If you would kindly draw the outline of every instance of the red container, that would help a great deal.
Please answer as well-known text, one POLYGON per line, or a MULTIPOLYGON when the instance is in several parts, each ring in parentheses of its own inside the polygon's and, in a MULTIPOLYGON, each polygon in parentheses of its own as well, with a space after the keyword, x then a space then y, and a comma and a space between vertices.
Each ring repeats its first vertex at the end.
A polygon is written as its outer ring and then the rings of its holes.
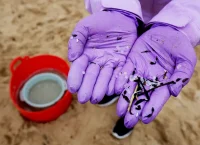
POLYGON ((10 96, 15 107, 17 108, 21 115, 28 119, 32 121, 39 122, 46 122, 51 121, 56 119, 66 111, 71 103, 72 97, 72 96, 68 90, 59 101, 50 107, 45 109, 41 111, 28 111, 24 109, 19 105, 19 101, 18 96, 19 98, 19 92, 24 83, 34 75, 43 71, 53 71, 57 72, 67 78, 68 73, 69 71, 69 67, 67 63, 65 61, 58 57, 50 55, 41 55, 39 56, 31 57, 31 58, 27 56, 23 57, 19 57, 13 60, 10 65, 10 70, 12 74, 11 80, 10 83, 10 96))

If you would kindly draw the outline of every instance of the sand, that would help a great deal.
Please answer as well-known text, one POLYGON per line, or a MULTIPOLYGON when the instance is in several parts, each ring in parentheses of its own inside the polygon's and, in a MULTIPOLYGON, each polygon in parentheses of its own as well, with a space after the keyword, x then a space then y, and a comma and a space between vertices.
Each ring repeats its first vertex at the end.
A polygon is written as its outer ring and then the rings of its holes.
MULTIPOLYGON (((81 105, 77 102, 76 95, 68 111, 55 121, 44 124, 39 124, 24 120, 13 106, 9 98, 8 87, 10 77, 9 64, 11 60, 17 56, 45 54, 46 53, 56 55, 66 59, 67 49, 67 43, 71 32, 77 21, 88 14, 84 8, 83 0, 0 0, 0 145, 87 145, 173 145, 200 145, 200 61, 198 63, 193 77, 190 83, 183 90, 178 98, 171 98, 157 118, 147 126, 139 122, 130 138, 120 141, 113 138, 110 134, 112 128, 115 122, 118 118, 116 115, 116 104, 106 108, 100 108, 91 104, 81 105)), ((200 48, 195 49, 200 60, 200 48)))

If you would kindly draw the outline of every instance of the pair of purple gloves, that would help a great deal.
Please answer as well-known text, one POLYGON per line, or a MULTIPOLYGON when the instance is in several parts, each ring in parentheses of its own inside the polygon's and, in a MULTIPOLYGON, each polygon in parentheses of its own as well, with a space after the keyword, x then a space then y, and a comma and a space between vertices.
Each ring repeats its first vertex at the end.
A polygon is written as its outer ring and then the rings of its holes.
POLYGON ((78 92, 78 101, 83 104, 89 101, 93 104, 96 104, 102 100, 105 95, 109 96, 114 94, 121 95, 117 105, 117 114, 120 116, 125 116, 125 126, 128 128, 135 126, 140 119, 145 124, 153 121, 165 104, 171 95, 176 96, 180 93, 181 89, 188 83, 193 74, 197 59, 194 49, 187 37, 182 33, 178 31, 171 26, 158 24, 154 25, 140 36, 138 36, 138 26, 139 24, 134 14, 123 11, 110 9, 105 11, 98 12, 87 17, 78 23, 69 41, 68 60, 73 62, 68 77, 68 88, 71 93, 75 93, 78 92), (132 100, 132 96, 135 96, 135 90, 138 85, 141 89, 138 92, 137 99, 132 100))

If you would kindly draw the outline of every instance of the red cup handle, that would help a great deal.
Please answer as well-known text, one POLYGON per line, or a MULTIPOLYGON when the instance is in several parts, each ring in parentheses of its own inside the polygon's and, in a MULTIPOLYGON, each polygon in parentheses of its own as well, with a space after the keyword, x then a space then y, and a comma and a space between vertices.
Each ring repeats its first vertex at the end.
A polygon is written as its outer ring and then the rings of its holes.
POLYGON ((19 57, 15 58, 11 63, 10 66, 10 70, 13 75, 15 71, 20 64, 25 60, 26 60, 30 58, 27 56, 23 57, 25 58, 19 57))

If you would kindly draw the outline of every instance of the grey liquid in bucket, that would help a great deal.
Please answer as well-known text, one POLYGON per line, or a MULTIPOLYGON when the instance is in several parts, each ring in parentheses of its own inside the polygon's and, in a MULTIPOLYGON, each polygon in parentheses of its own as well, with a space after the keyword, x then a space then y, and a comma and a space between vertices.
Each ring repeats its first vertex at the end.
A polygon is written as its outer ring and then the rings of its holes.
POLYGON ((28 100, 33 103, 38 104, 45 104, 51 102, 57 98, 61 92, 62 90, 61 86, 56 81, 50 80, 43 80, 45 81, 41 81, 36 84, 31 88, 29 93, 28 96, 28 100))
POLYGON ((49 107, 50 106, 54 104, 61 99, 67 89, 67 87, 66 80, 60 76, 56 74, 52 73, 42 73, 37 75, 36 75, 26 82, 20 94, 20 97, 21 101, 25 102, 32 107, 41 108, 49 107))

